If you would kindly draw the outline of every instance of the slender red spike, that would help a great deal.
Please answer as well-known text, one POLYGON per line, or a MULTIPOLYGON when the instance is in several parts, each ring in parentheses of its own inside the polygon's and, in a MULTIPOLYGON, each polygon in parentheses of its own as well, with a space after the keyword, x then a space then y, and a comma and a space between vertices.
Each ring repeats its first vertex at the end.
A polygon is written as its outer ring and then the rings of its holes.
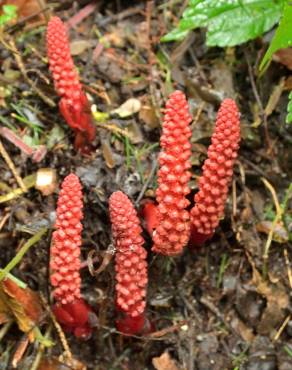
POLYGON ((48 24, 47 31, 47 51, 50 68, 53 78, 56 91, 61 98, 59 105, 60 111, 67 123, 76 132, 75 148, 83 152, 87 152, 96 135, 96 128, 92 119, 89 102, 82 88, 77 71, 75 68, 70 52, 69 42, 66 27, 59 17, 52 17, 48 24))
POLYGON ((232 179, 233 171, 233 167, 239 147, 240 137, 240 127, 239 112, 235 102, 231 99, 225 99, 222 103, 217 115, 215 130, 211 139, 211 144, 208 149, 208 157, 205 161, 203 167, 203 173, 199 180, 199 192, 194 196, 195 204, 191 211, 191 220, 192 224, 191 243, 195 245, 201 245, 214 234, 214 232, 224 214, 224 207, 228 193, 228 187, 232 179))
POLYGON ((181 254, 184 247, 188 242, 190 233, 190 224, 189 213, 186 209, 190 202, 185 197, 190 191, 188 184, 191 175, 189 171, 190 167, 191 145, 190 141, 191 131, 189 125, 192 119, 190 115, 187 101, 184 94, 180 91, 176 91, 169 96, 166 106, 160 142, 162 150, 159 157, 158 188, 156 192, 158 225, 156 229, 153 233, 153 244, 152 251, 170 256, 181 254))
POLYGON ((82 210, 83 206, 81 185, 78 178, 75 174, 70 174, 64 180, 62 184, 62 188, 59 194, 55 227, 56 229, 53 233, 50 254, 50 279, 53 289, 53 293, 56 303, 53 309, 58 321, 63 324, 64 328, 68 331, 74 331, 78 328, 78 336, 89 335, 91 330, 88 324, 89 314, 92 310, 84 301, 81 296, 80 287, 81 283, 80 272, 80 249, 82 241, 81 237, 82 227, 81 221, 83 217, 82 210))
POLYGON ((116 280, 116 305, 123 317, 117 321, 118 329, 126 334, 134 334, 142 332, 145 324, 145 310, 146 302, 145 302, 147 282, 147 260, 146 262, 147 253, 143 247, 144 241, 141 235, 142 231, 137 213, 128 197, 119 190, 111 195, 109 202, 110 218, 111 218, 113 237, 116 250, 115 260, 116 280))

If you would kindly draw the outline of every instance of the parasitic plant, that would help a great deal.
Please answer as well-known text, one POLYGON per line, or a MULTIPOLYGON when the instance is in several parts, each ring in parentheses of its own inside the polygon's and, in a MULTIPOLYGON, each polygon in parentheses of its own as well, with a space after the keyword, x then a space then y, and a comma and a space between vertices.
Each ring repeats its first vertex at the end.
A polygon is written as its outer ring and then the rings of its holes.
POLYGON ((143 248, 144 240, 141 235, 142 231, 137 213, 128 197, 122 191, 117 191, 112 194, 109 200, 109 208, 112 227, 113 238, 116 250, 115 260, 116 280, 116 307, 121 316, 116 323, 118 330, 126 334, 140 334, 147 331, 148 322, 145 316, 147 277, 147 263, 146 259, 147 255, 146 250, 143 248))
POLYGON ((95 138, 96 134, 96 128, 93 122, 89 102, 82 88, 79 78, 78 73, 75 68, 70 52, 69 44, 66 27, 59 17, 54 16, 50 20, 47 29, 47 52, 49 63, 49 67, 53 77, 55 89, 57 93, 61 98, 59 105, 60 111, 67 123, 75 132, 75 140, 74 147, 84 153, 89 151, 90 145, 95 138))
POLYGON ((57 319, 63 326, 66 331, 73 332, 76 337, 87 338, 91 333, 91 329, 88 322, 91 309, 81 296, 80 287, 81 283, 80 272, 80 249, 82 241, 81 237, 82 227, 81 221, 83 217, 82 210, 83 206, 81 185, 78 177, 74 174, 70 174, 64 179, 58 200, 56 215, 55 230, 52 236, 52 241, 50 253, 50 279, 53 290, 53 296, 56 302, 53 308, 53 311, 57 319))
POLYGON ((207 239, 211 238, 224 213, 224 207, 227 197, 228 191, 228 187, 231 181, 233 173, 233 167, 239 147, 240 137, 240 127, 239 112, 235 102, 231 99, 225 99, 222 103, 218 112, 216 121, 215 130, 211 139, 211 144, 208 149, 208 157, 205 161, 203 167, 203 173, 199 180, 199 192, 194 196, 195 204, 191 211, 191 244, 196 245, 203 244, 207 239))
POLYGON ((156 192, 157 208, 152 218, 152 222, 158 224, 152 236, 154 244, 151 251, 171 256, 180 254, 184 246, 188 243, 190 232, 190 224, 189 213, 185 208, 190 204, 186 197, 190 191, 188 184, 191 174, 189 170, 191 166, 190 160, 191 152, 191 146, 190 142, 191 132, 189 125, 192 119, 189 110, 187 101, 184 94, 180 91, 175 91, 170 96, 166 104, 162 129, 162 135, 160 140, 161 150, 159 157, 158 188, 156 192))

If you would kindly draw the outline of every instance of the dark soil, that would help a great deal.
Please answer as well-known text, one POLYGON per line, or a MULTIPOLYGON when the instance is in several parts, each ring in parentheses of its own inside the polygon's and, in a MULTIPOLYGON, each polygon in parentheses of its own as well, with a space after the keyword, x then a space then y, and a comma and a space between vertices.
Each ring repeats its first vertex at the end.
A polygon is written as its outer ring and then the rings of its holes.
MULTIPOLYGON (((59 186, 63 178, 72 171, 79 176, 83 186, 85 207, 82 257, 85 262, 90 252, 95 251, 94 269, 98 267, 111 243, 111 237, 108 213, 108 198, 113 191, 122 189, 140 207, 142 198, 153 197, 156 185, 156 164, 159 147, 161 109, 172 89, 181 89, 188 98, 193 118, 192 192, 197 192, 197 181, 210 139, 219 102, 225 97, 233 97, 240 107, 242 135, 241 147, 224 219, 212 240, 199 250, 186 250, 182 256, 170 258, 152 254, 150 238, 145 231, 149 256, 148 316, 155 325, 155 332, 145 337, 124 337, 115 330, 114 288, 115 280, 112 260, 98 276, 90 275, 87 262, 82 270, 84 298, 94 307, 97 317, 96 327, 89 341, 79 341, 68 334, 67 338, 72 355, 90 369, 227 370, 292 370, 292 338, 291 273, 292 249, 288 242, 292 223, 288 190, 291 179, 291 150, 292 134, 285 122, 289 84, 289 69, 273 62, 262 78, 257 78, 256 69, 267 45, 262 38, 231 49, 207 48, 203 30, 195 31, 181 43, 162 44, 158 41, 176 22, 183 9, 177 2, 153 2, 99 1, 94 11, 70 30, 70 40, 74 42, 74 59, 86 90, 99 112, 110 113, 131 97, 143 103, 140 111, 123 119, 116 114, 101 124, 129 130, 134 138, 132 143, 113 129, 99 127, 94 152, 87 157, 75 152, 73 145, 74 136, 57 109, 58 98, 54 91, 46 60, 44 19, 40 26, 29 19, 9 27, 5 38, 14 40, 22 58, 24 68, 36 87, 57 104, 51 108, 28 83, 9 49, 0 44, 0 107, 1 125, 8 127, 28 142, 48 147, 44 159, 36 164, 5 138, 1 139, 20 176, 24 178, 42 168, 54 168, 59 182, 53 195, 44 196, 34 188, 12 200, 1 203, 0 266, 5 267, 23 244, 42 226, 52 229, 59 186), (276 213, 271 189, 281 205, 286 197, 286 204, 282 217, 277 219, 266 265, 263 257, 268 238, 276 213), (264 111, 273 92, 280 84, 284 86, 269 115, 264 111), (154 361, 167 351, 169 355, 154 361), (271 185, 270 191, 263 179, 271 185)), ((22 258, 12 274, 43 295, 46 302, 51 302, 48 274, 48 262, 51 231, 22 258)), ((0 342, 0 369, 10 369, 12 359, 24 335, 14 323, 0 342)), ((77 14, 88 2, 65 1, 53 11, 65 21, 77 14)), ((0 161, 1 195, 18 186, 14 176, 1 156, 0 161)), ((18 365, 18 369, 30 369, 40 348, 36 342, 29 345, 18 365)), ((50 335, 56 345, 43 351, 48 358, 58 358, 64 351, 54 326, 50 335)), ((52 321, 46 312, 39 326, 43 334, 52 321)), ((70 368, 54 365, 53 369, 70 368)))

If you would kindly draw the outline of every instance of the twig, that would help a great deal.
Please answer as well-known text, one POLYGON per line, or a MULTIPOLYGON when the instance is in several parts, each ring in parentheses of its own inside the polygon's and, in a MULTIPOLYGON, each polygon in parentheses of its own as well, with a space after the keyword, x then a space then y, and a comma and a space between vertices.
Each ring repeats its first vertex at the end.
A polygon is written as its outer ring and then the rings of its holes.
POLYGON ((51 6, 47 6, 46 1, 47 0, 37 0, 38 3, 40 8, 40 15, 43 11, 44 15, 44 16, 47 22, 48 22, 51 14, 50 7, 51 6))
POLYGON ((65 23, 68 28, 73 27, 74 27, 80 23, 80 22, 86 18, 92 13, 94 12, 98 4, 94 3, 96 2, 91 2, 75 14, 65 23))
POLYGON ((0 271, 0 281, 2 281, 11 270, 19 263, 30 248, 32 246, 38 242, 47 231, 49 229, 45 228, 42 228, 42 229, 27 241, 21 248, 12 260, 8 263, 4 269, 0 271))
POLYGON ((153 66, 155 62, 155 55, 152 50, 151 27, 152 29, 151 23, 151 19, 153 10, 154 2, 153 0, 146 2, 146 9, 145 13, 146 21, 145 19, 146 24, 147 46, 148 62, 147 69, 149 76, 148 75, 150 96, 152 105, 154 108, 155 115, 158 119, 159 120, 161 119, 160 108, 156 98, 156 91, 154 82, 153 71, 153 66))
POLYGON ((13 131, 6 127, 0 127, 0 135, 1 135, 17 147, 25 154, 30 157, 33 153, 33 149, 24 142, 21 138, 16 135, 13 131))
POLYGON ((24 183, 22 179, 18 174, 13 162, 12 161, 4 147, 0 139, 0 152, 2 156, 9 168, 13 174, 16 180, 23 192, 27 192, 27 188, 24 183))
POLYGON ((60 325, 57 321, 55 316, 50 308, 49 304, 46 301, 42 293, 40 293, 40 297, 44 307, 49 314, 51 318, 55 328, 57 332, 64 350, 64 353, 68 361, 68 362, 72 362, 73 358, 72 354, 65 335, 60 325))
POLYGON ((225 320, 223 315, 221 314, 219 310, 208 298, 204 297, 203 296, 200 300, 200 304, 201 303, 211 311, 233 334, 238 335, 236 332, 229 323, 225 320))
POLYGON ((236 184, 236 180, 233 180, 232 183, 232 216, 233 218, 236 217, 237 211, 237 194, 236 189, 237 191, 236 184))
MULTIPOLYGON (((122 129, 113 124, 100 122, 95 119, 94 123, 97 124, 95 125, 104 129, 106 129, 112 132, 112 133, 121 135, 128 138, 130 140, 132 140, 132 136, 126 129, 122 129)), ((94 111, 93 113, 93 118, 94 116, 94 111)))
POLYGON ((258 166, 249 160, 243 157, 242 156, 241 161, 244 162, 254 170, 255 172, 264 177, 270 179, 270 177, 266 175, 264 171, 258 166))
POLYGON ((10 213, 6 213, 8 214, 5 214, 2 218, 0 222, 0 231, 1 231, 6 222, 9 218, 10 217, 10 213))
POLYGON ((144 337, 148 338, 152 338, 150 339, 156 338, 160 338, 165 335, 181 329, 184 326, 188 324, 188 322, 187 320, 183 320, 183 321, 179 323, 163 329, 151 333, 144 337))
POLYGON ((267 117, 262 103, 258 92, 253 73, 252 67, 249 61, 246 51, 244 51, 244 53, 246 61, 248 67, 248 71, 251 85, 253 93, 258 105, 260 110, 260 114, 264 124, 264 128, 266 143, 268 148, 268 152, 272 153, 272 147, 268 129, 267 117))
POLYGON ((192 123, 192 126, 195 126, 198 122, 202 112, 205 106, 205 102, 202 102, 199 106, 198 108, 195 116, 192 123))
POLYGON ((279 329, 275 335, 272 341, 275 342, 278 340, 284 330, 291 318, 291 315, 288 315, 279 329))
MULTIPOLYGON (((23 194, 24 192, 21 187, 16 189, 14 189, 8 193, 0 196, 0 203, 3 203, 11 200, 23 194)), ((32 174, 34 175, 29 175, 23 179, 23 181, 27 189, 28 189, 34 186, 36 181, 36 174, 32 174)))
POLYGON ((152 166, 151 171, 141 190, 135 202, 135 205, 138 206, 140 202, 143 197, 146 190, 149 184, 154 176, 155 175, 158 163, 157 159, 154 159, 152 162, 152 166))
POLYGON ((283 211, 280 205, 274 188, 265 178, 261 178, 261 179, 266 187, 270 192, 272 196, 276 211, 276 215, 272 223, 268 236, 264 249, 263 258, 264 263, 263 268, 263 274, 265 278, 267 271, 267 263, 269 252, 270 246, 272 241, 275 228, 277 224, 281 219, 282 217, 283 211))
POLYGON ((106 17, 99 21, 98 24, 99 27, 103 27, 107 25, 108 23, 117 22, 122 20, 133 15, 140 14, 142 15, 143 13, 143 4, 141 4, 137 6, 136 7, 127 9, 124 11, 112 15, 108 17, 106 17))
POLYGON ((32 157, 33 162, 40 162, 44 157, 47 151, 45 146, 44 145, 40 145, 35 148, 33 148, 27 145, 21 138, 16 135, 13 131, 6 127, 0 127, 0 135, 1 135, 17 147, 26 155, 30 157, 32 157))
POLYGON ((12 325, 13 324, 13 320, 9 320, 11 321, 6 322, 2 327, 0 331, 0 341, 1 341, 8 331, 12 325))
MULTIPOLYGON (((43 355, 45 348, 46 347, 42 344, 39 345, 38 351, 33 363, 32 364, 30 370, 37 370, 43 355)), ((51 333, 52 327, 50 324, 46 331, 44 337, 45 339, 49 339, 51 333)))
POLYGON ((292 273, 290 265, 290 263, 287 250, 285 247, 284 252, 285 263, 287 268, 287 273, 290 286, 290 287, 292 291, 292 273))
POLYGON ((14 353, 13 357, 11 361, 12 368, 17 368, 19 363, 23 357, 24 354, 29 344, 29 339, 27 335, 26 334, 22 336, 22 337, 18 343, 18 345, 14 353))
MULTIPOLYGON (((10 39, 8 43, 9 47, 10 45, 10 50, 12 51, 19 69, 21 72, 25 80, 31 87, 38 96, 48 105, 53 108, 57 105, 48 97, 38 88, 37 88, 32 80, 28 77, 21 55, 17 49, 16 45, 14 41, 15 40, 10 39)), ((3 39, 2 42, 3 44, 3 39)))
POLYGON ((87 261, 88 269, 91 275, 96 277, 107 268, 107 267, 111 261, 115 252, 115 251, 112 245, 110 245, 108 249, 103 253, 99 256, 97 255, 97 251, 93 249, 93 250, 89 251, 87 258, 87 261), (97 269, 94 269, 94 262, 100 262, 101 258, 102 258, 100 265, 97 269))

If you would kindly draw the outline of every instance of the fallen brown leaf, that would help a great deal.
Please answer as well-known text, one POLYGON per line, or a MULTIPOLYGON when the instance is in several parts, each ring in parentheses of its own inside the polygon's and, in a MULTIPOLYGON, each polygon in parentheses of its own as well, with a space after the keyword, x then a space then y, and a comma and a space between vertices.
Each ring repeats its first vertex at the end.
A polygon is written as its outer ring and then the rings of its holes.
POLYGON ((39 322, 42 316, 42 310, 39 298, 37 294, 28 288, 22 289, 14 282, 11 279, 7 278, 0 283, 0 311, 2 305, 4 309, 4 315, 8 312, 10 316, 15 318, 20 330, 26 333, 28 333, 30 340, 35 340, 34 335, 31 331, 39 322))
POLYGON ((243 321, 238 318, 236 313, 230 323, 231 327, 242 337, 242 339, 250 343, 253 341, 254 337, 254 335, 252 329, 247 326, 246 325, 243 321))
POLYGON ((179 369, 176 364, 176 363, 170 356, 168 352, 164 352, 161 356, 157 357, 155 357, 152 359, 152 363, 156 370, 179 370, 179 369))
POLYGON ((283 285, 279 281, 277 284, 273 284, 268 281, 263 279, 261 275, 257 269, 254 262, 249 254, 247 252, 247 256, 252 268, 252 278, 251 283, 256 287, 256 291, 260 294, 265 298, 267 302, 266 307, 257 328, 258 333, 265 335, 271 334, 274 329, 278 327, 281 323, 285 316, 285 310, 289 304, 289 297, 283 285))
MULTIPOLYGON (((285 228, 282 223, 277 223, 273 230, 273 240, 279 243, 284 243, 288 242, 289 238, 288 232, 285 228)), ((273 224, 273 222, 269 221, 260 221, 256 226, 257 231, 269 235, 271 229, 273 224)))
POLYGON ((146 123, 147 127, 148 125, 150 129, 153 129, 159 127, 160 123, 155 111, 155 107, 152 107, 154 106, 150 104, 148 105, 143 105, 140 110, 139 115, 139 119, 146 123))
POLYGON ((0 325, 5 323, 11 320, 14 317, 12 317, 10 309, 6 302, 6 297, 2 289, 0 287, 0 325))
POLYGON ((111 168, 115 167, 116 163, 114 156, 114 154, 111 146, 109 140, 105 139, 103 139, 102 142, 102 153, 106 163, 107 167, 111 168))

